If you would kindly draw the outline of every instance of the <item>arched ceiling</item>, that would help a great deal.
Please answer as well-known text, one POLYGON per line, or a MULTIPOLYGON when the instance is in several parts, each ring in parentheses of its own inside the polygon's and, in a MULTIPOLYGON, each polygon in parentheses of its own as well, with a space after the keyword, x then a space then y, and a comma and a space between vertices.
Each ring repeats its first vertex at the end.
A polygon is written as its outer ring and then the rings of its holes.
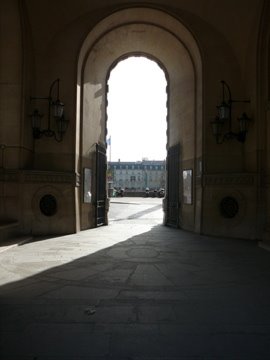
POLYGON ((43 0, 25 0, 24 2, 28 16, 34 44, 34 48, 38 53, 42 53, 43 49, 48 47, 50 43, 59 32, 65 31, 65 28, 75 23, 80 24, 81 35, 81 42, 87 34, 96 23, 113 12, 126 7, 142 6, 156 7, 167 11, 171 14, 179 17, 183 22, 194 34, 198 39, 202 38, 205 43, 203 27, 208 27, 208 34, 210 29, 221 34, 231 46, 240 64, 244 64, 246 58, 251 47, 250 43, 256 36, 261 15, 264 0, 184 0, 159 0, 137 1, 133 3, 128 0, 121 0, 117 1, 111 0, 43 0))

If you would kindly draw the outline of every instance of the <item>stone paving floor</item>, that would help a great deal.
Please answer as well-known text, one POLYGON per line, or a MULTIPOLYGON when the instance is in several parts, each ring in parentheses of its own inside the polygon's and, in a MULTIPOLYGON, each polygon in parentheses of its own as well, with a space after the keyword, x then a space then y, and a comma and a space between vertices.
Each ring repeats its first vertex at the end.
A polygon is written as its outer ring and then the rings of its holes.
POLYGON ((132 219, 116 222, 106 227, 81 232, 77 234, 34 241, 0 253, 0 360, 103 360, 107 359, 128 360, 224 359, 229 360, 270 359, 270 253, 260 248, 253 242, 206 237, 162 226, 141 216, 135 223, 132 219))

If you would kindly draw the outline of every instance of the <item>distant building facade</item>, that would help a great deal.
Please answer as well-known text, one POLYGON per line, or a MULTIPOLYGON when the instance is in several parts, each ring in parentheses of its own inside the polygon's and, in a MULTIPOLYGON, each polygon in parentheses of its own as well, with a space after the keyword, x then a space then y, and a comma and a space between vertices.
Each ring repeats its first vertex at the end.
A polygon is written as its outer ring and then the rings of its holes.
POLYGON ((108 163, 108 179, 111 184, 113 188, 122 188, 132 190, 140 190, 144 191, 147 187, 151 190, 165 188, 166 170, 166 164, 165 160, 161 161, 155 160, 156 161, 142 160, 144 161, 128 162, 120 162, 122 161, 108 163))

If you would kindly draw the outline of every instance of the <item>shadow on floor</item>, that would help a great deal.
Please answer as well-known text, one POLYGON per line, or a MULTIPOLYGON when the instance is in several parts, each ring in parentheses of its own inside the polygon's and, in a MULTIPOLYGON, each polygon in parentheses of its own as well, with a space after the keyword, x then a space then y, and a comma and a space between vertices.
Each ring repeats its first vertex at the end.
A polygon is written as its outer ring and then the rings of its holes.
POLYGON ((125 239, 123 234, 129 225, 114 225, 106 228, 87 231, 72 235, 29 244, 6 252, 1 258, 2 277, 16 279, 15 274, 26 278, 1 286, 0 291, 1 347, 0 358, 7 360, 23 359, 28 360, 133 359, 266 359, 270 359, 270 254, 250 242, 204 237, 169 228, 158 226, 125 239))

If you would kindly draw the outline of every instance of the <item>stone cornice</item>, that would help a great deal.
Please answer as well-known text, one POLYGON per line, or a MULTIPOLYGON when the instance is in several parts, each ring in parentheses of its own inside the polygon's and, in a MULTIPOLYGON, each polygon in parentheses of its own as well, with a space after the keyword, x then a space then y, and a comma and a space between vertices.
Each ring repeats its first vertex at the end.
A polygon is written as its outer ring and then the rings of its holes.
POLYGON ((75 174, 70 172, 65 172, 43 171, 23 171, 22 174, 22 182, 29 183, 71 183, 75 182, 75 174))
POLYGON ((62 183, 73 184, 74 186, 78 186, 80 181, 79 180, 79 174, 71 172, 44 171, 36 170, 0 170, 0 181, 9 182, 32 183, 62 183))
POLYGON ((255 186, 257 177, 257 173, 240 173, 222 174, 218 173, 220 174, 212 174, 204 175, 203 178, 203 185, 206 186, 255 186))
POLYGON ((20 172, 17 170, 6 170, 0 169, 0 181, 3 182, 19 182, 20 176, 20 172))

